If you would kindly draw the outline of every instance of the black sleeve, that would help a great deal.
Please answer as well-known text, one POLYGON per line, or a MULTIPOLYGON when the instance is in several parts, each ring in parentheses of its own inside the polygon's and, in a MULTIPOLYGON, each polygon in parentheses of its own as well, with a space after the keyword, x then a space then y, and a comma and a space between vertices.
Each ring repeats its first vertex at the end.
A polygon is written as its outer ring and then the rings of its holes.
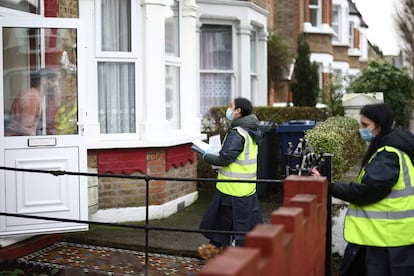
POLYGON ((244 138, 235 130, 230 130, 225 139, 223 143, 221 151, 219 152, 219 156, 214 155, 206 153, 203 157, 203 159, 210 164, 218 166, 225 166, 235 161, 240 153, 243 151, 244 143, 244 138))
POLYGON ((383 151, 376 155, 370 163, 366 167, 366 172, 360 183, 353 182, 347 183, 330 183, 329 190, 332 196, 360 206, 374 203, 379 201, 386 197, 390 193, 392 188, 398 180, 400 167, 399 166, 399 159, 397 154, 383 151))

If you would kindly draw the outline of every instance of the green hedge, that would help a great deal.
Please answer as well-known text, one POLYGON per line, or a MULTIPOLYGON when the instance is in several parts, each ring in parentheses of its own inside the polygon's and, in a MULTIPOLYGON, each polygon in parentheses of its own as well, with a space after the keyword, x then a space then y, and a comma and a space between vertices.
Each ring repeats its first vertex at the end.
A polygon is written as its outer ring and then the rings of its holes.
MULTIPOLYGON (((253 111, 260 121, 269 121, 278 124, 293 120, 309 120, 324 121, 330 116, 330 112, 326 108, 303 107, 278 107, 260 106, 256 106, 253 111)), ((224 135, 228 129, 229 123, 225 116, 227 106, 220 107, 215 107, 211 108, 209 113, 202 120, 203 130, 208 136, 217 134, 224 135)))
MULTIPOLYGON (((293 120, 317 120, 315 128, 305 131, 305 138, 317 152, 320 148, 325 153, 329 153, 333 154, 333 170, 332 181, 340 179, 345 172, 359 160, 366 148, 366 144, 360 137, 358 132, 359 124, 354 118, 340 116, 330 117, 328 109, 307 107, 259 107, 254 107, 254 112, 261 121, 269 121, 275 123, 276 125, 293 120)), ((223 107, 213 107, 208 115, 203 118, 203 128, 208 137, 212 135, 220 134, 222 141, 229 126, 229 122, 225 117, 227 106, 223 107)), ((276 132, 271 135, 273 147, 270 149, 275 159, 273 166, 276 179, 280 179, 284 173, 281 168, 282 160, 282 147, 279 136, 276 132)), ((198 156, 198 177, 205 178, 216 178, 216 173, 210 168, 212 167, 198 156)))
MULTIPOLYGON (((293 120, 309 120, 324 121, 331 115, 327 109, 310 107, 280 107, 260 106, 256 106, 253 111, 260 121, 267 121, 275 123, 277 125, 281 123, 293 120)), ((204 117, 202 123, 204 133, 209 137, 213 135, 220 134, 222 141, 227 131, 230 123, 226 118, 225 113, 228 106, 212 107, 209 114, 204 117)), ((275 132, 271 136, 273 147, 270 149, 275 159, 273 166, 276 179, 280 179, 283 172, 281 166, 282 160, 281 145, 279 136, 275 132)), ((198 165, 197 167, 198 177, 203 178, 216 178, 216 173, 210 168, 212 167, 198 156, 198 165)))
POLYGON ((332 169, 332 181, 336 181, 340 179, 347 170, 360 160, 360 158, 366 149, 366 144, 360 137, 359 132, 358 134, 359 125, 358 121, 350 117, 335 116, 317 124, 315 128, 305 131, 305 138, 315 149, 322 149, 324 153, 329 153, 333 154, 332 169))

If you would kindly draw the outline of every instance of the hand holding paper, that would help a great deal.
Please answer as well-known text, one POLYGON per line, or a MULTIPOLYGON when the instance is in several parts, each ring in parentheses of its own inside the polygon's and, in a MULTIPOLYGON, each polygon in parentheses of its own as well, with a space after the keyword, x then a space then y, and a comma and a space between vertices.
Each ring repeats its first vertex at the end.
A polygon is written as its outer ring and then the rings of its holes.
POLYGON ((219 155, 219 153, 221 149, 221 140, 219 135, 214 135, 209 138, 209 143, 207 143, 199 139, 197 139, 193 141, 192 150, 203 155, 203 154, 208 153, 216 155, 219 155))
POLYGON ((193 144, 191 148, 192 148, 192 150, 200 154, 204 154, 204 153, 208 152, 209 148, 209 144, 201 140, 197 139, 192 142, 193 144))

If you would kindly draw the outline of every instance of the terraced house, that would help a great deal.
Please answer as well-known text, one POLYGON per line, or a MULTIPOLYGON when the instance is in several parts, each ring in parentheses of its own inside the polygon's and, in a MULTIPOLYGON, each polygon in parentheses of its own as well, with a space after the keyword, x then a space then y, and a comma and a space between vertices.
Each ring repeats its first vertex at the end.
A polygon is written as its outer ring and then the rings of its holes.
MULTIPOLYGON (((294 50, 297 35, 303 31, 311 46, 312 58, 320 65, 321 87, 332 74, 355 74, 366 63, 370 46, 365 35, 366 25, 351 1, 342 0, 257 1, 211 0, 4 0, 0 4, 0 117, 4 123, 0 125, 0 166, 10 168, 80 172, 76 174, 54 175, 34 172, 30 173, 5 169, 0 170, 0 211, 4 212, 74 219, 120 222, 145 219, 145 180, 87 176, 87 173, 161 176, 193 178, 197 176, 196 156, 190 149, 192 140, 205 137, 202 131, 201 119, 212 106, 226 105, 236 96, 248 97, 256 106, 271 105, 277 101, 286 101, 288 97, 287 85, 281 90, 268 88, 267 65, 267 39, 269 34, 278 33, 294 50), (26 123, 30 121, 35 134, 5 132, 22 117, 26 123), (23 107, 16 114, 16 99, 32 99, 30 110, 35 119, 30 120, 23 107), (26 97, 25 91, 29 91, 36 96, 26 97), (40 85, 34 86, 35 75, 40 85)), ((196 183, 158 180, 150 184, 150 218, 165 217, 194 202, 198 196, 196 183)), ((1 216, 0 221, 0 245, 7 245, 34 234, 86 230, 87 225, 1 216)))
MULTIPOLYGON (((299 34, 304 32, 306 41, 309 45, 311 54, 310 59, 318 64, 319 72, 319 85, 322 89, 334 75, 339 78, 347 76, 351 78, 360 72, 367 64, 369 59, 376 56, 382 55, 378 48, 374 46, 368 41, 366 33, 368 26, 354 4, 351 0, 315 0, 287 1, 278 0, 274 1, 268 1, 267 6, 274 9, 274 18, 268 18, 269 32, 280 35, 292 50, 296 50, 297 46, 296 41, 299 34)), ((274 89, 269 89, 269 104, 276 102, 286 102, 290 99, 287 85, 278 84, 274 89)), ((286 81, 288 83, 288 75, 286 81)))

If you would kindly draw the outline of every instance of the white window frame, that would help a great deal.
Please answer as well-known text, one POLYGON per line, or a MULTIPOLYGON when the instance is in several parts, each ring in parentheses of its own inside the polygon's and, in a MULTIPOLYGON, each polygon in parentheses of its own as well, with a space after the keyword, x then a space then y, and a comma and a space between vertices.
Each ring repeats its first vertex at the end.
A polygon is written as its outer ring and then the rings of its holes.
POLYGON ((310 0, 309 5, 310 18, 310 22, 312 27, 318 27, 322 24, 321 5, 322 0, 314 0, 318 2, 316 5, 312 5, 311 2, 313 0, 310 0), (313 25, 312 18, 313 20, 312 13, 313 10, 317 11, 316 12, 316 25, 313 25))
POLYGON ((141 26, 137 25, 139 14, 138 14, 141 9, 138 8, 137 0, 131 0, 131 8, 130 12, 131 20, 131 51, 129 52, 106 51, 102 51, 101 42, 102 37, 101 32, 102 17, 101 16, 101 1, 105 0, 96 0, 95 3, 96 18, 95 31, 96 37, 95 50, 97 58, 137 58, 138 48, 138 34, 141 26))
POLYGON ((250 56, 251 64, 250 62, 251 75, 257 75, 257 70, 258 66, 257 62, 258 56, 257 52, 258 42, 258 31, 256 28, 252 28, 251 32, 250 45, 250 56), (254 48, 253 50, 253 46, 255 46, 254 48))
MULTIPOLYGON (((137 140, 140 131, 139 124, 141 100, 140 99, 141 94, 140 89, 142 86, 142 81, 140 77, 141 71, 141 64, 142 60, 140 60, 138 39, 140 34, 141 27, 138 18, 141 17, 141 11, 138 0, 131 0, 131 52, 102 51, 101 44, 101 26, 102 22, 101 11, 101 0, 96 0, 95 3, 95 24, 95 32, 96 36, 95 51, 96 55, 94 69, 98 72, 98 64, 102 62, 125 63, 133 63, 135 70, 135 122, 136 124, 134 133, 102 133, 99 131, 99 139, 103 142, 122 140, 137 140)), ((97 115, 99 111, 99 107, 97 102, 96 109, 97 115)), ((96 74, 96 89, 98 86, 97 72, 96 74)), ((97 92, 96 98, 97 100, 99 96, 97 92)))
POLYGON ((332 11, 332 28, 334 33, 333 40, 334 42, 338 43, 342 41, 342 30, 341 21, 342 23, 341 16, 341 6, 339 5, 335 5, 334 3, 332 11), (336 13, 336 17, 335 15, 336 13))
MULTIPOLYGON (((201 61, 200 64, 199 72, 200 76, 200 82, 201 80, 201 74, 228 74, 230 77, 230 101, 234 97, 235 93, 235 85, 236 81, 235 68, 237 66, 236 59, 237 55, 236 50, 237 40, 235 28, 233 22, 217 20, 218 21, 203 21, 201 25, 215 25, 226 26, 230 27, 231 31, 232 51, 231 55, 232 59, 231 69, 226 70, 216 69, 201 69, 201 61)), ((200 87, 200 98, 201 96, 201 85, 200 87)), ((202 32, 200 27, 200 37, 202 32)), ((200 47, 200 55, 202 54, 200 47)), ((200 44, 201 42, 201 36, 200 38, 200 44)), ((226 105, 230 103, 229 101, 226 105)), ((204 113, 200 115, 205 115, 204 113)), ((201 102, 200 105, 201 107, 201 102)))

